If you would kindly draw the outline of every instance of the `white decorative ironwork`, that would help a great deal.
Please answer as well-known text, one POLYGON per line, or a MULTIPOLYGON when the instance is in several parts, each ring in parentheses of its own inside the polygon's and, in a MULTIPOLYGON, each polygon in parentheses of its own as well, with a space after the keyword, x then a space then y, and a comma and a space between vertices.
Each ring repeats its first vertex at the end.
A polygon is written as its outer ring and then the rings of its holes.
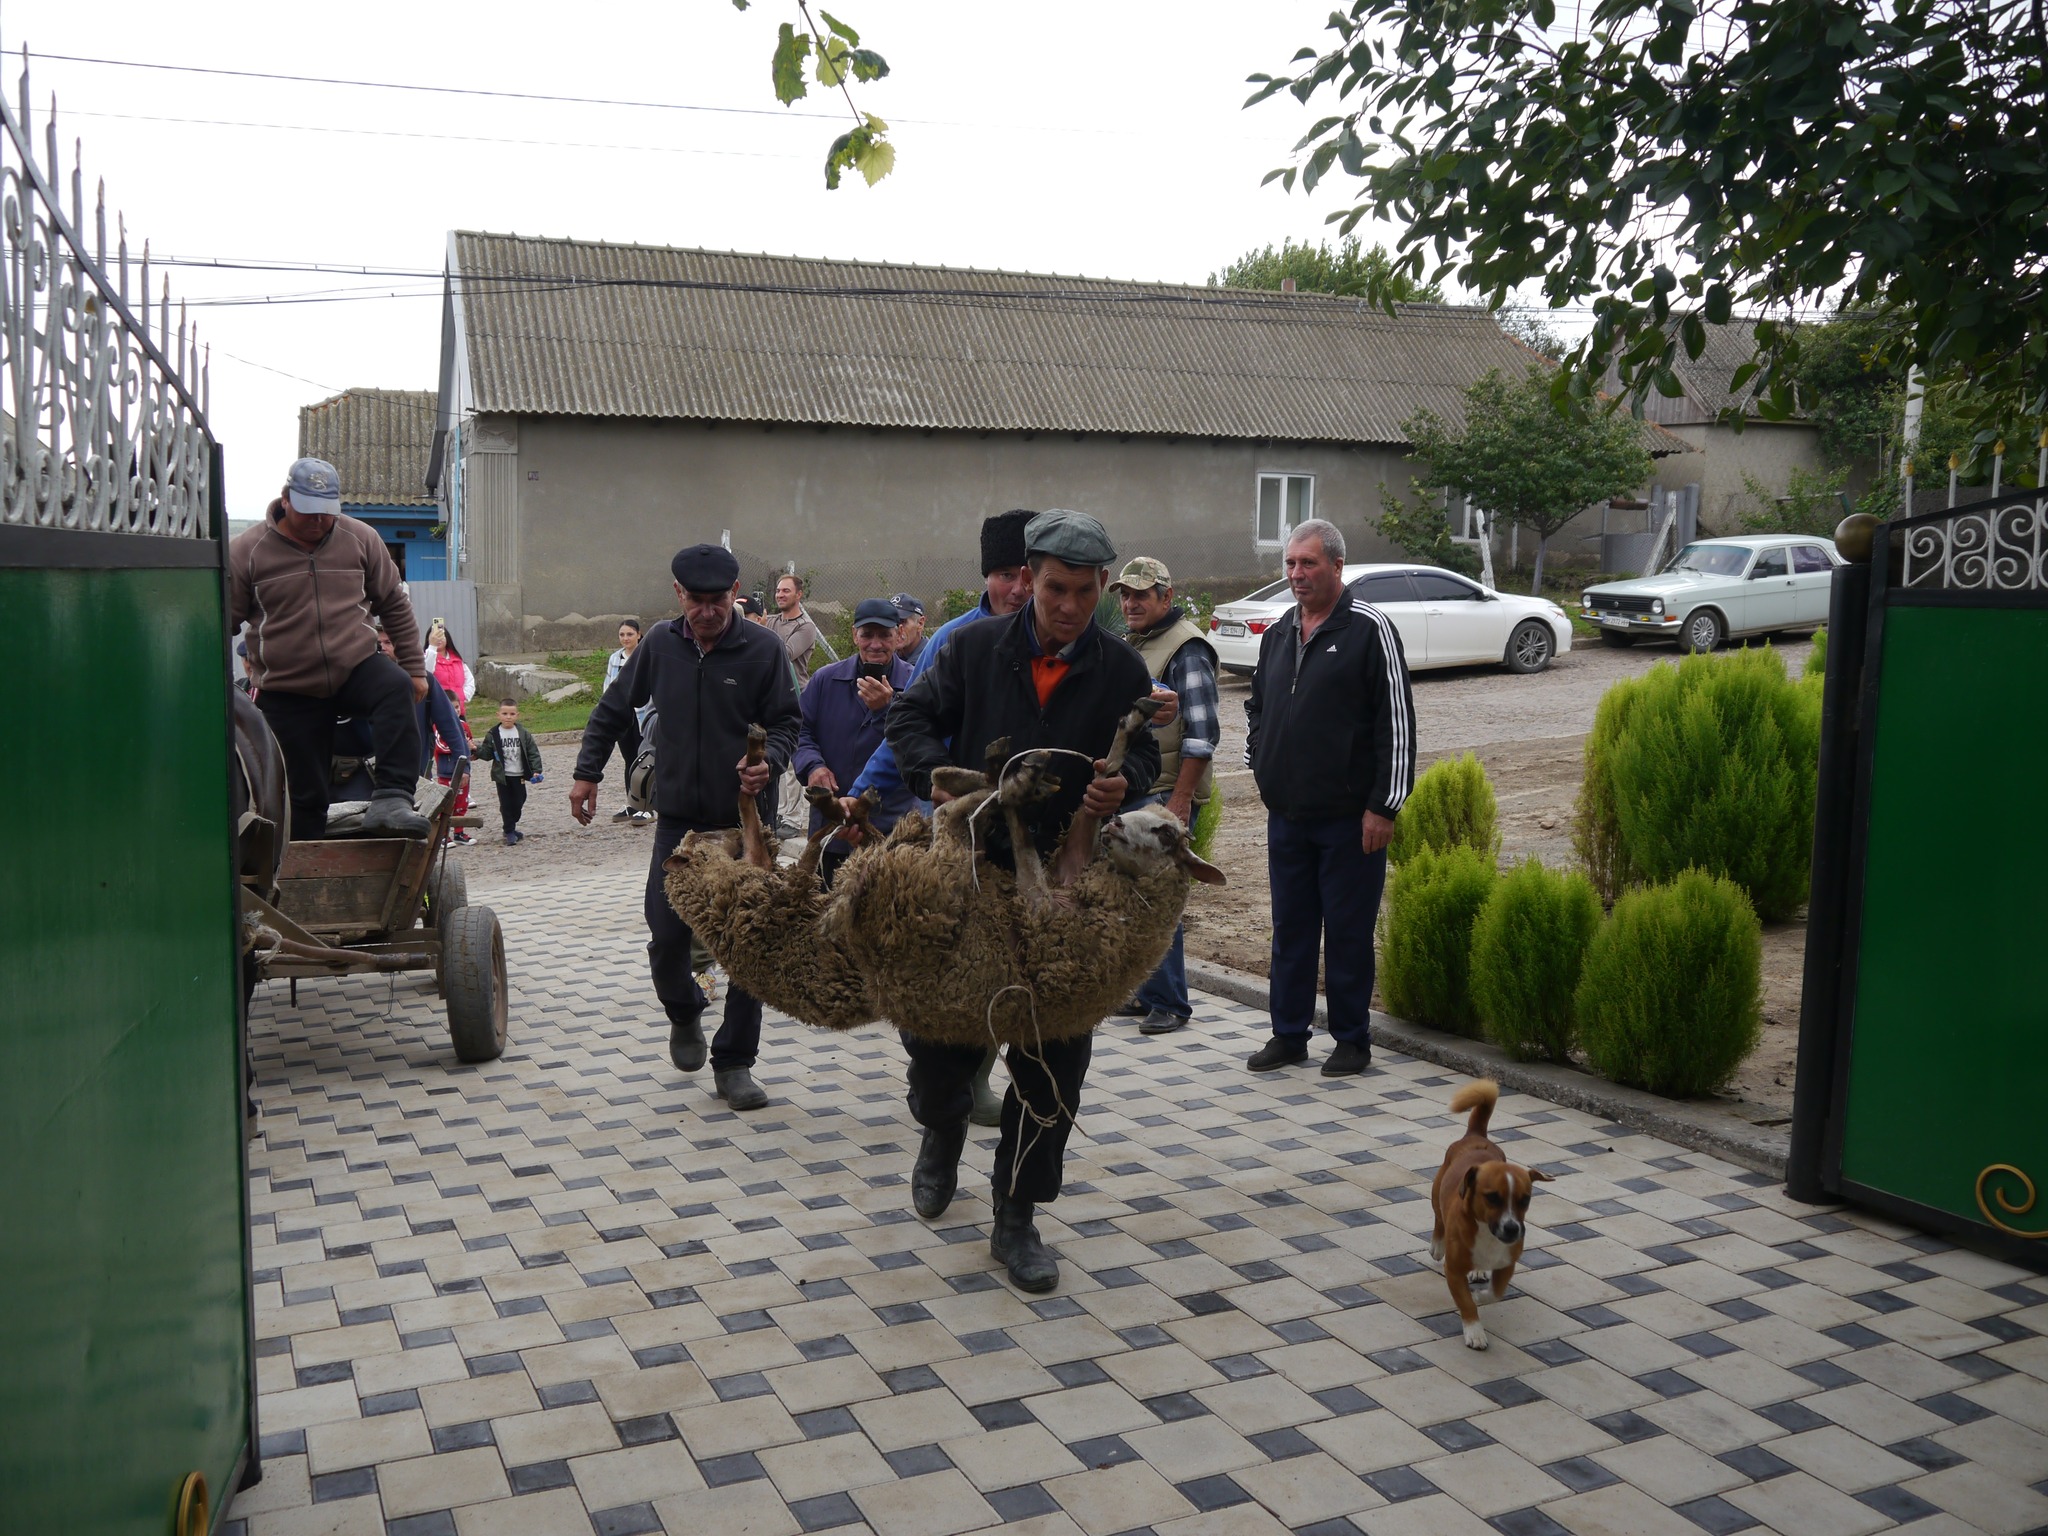
POLYGON ((144 247, 134 308, 129 301, 130 263, 125 228, 118 228, 113 264, 108 262, 104 183, 96 199, 94 240, 88 249, 76 143, 66 212, 53 100, 40 163, 35 152, 25 58, 17 107, 0 95, 0 390, 0 525, 210 538, 212 442, 206 419, 209 369, 180 304, 174 324, 166 280, 151 324, 149 255, 144 247))
POLYGON ((1901 559, 1899 586, 1905 589, 1969 592, 2048 592, 2048 498, 2036 492, 1963 508, 1905 524, 1897 530, 1901 559))

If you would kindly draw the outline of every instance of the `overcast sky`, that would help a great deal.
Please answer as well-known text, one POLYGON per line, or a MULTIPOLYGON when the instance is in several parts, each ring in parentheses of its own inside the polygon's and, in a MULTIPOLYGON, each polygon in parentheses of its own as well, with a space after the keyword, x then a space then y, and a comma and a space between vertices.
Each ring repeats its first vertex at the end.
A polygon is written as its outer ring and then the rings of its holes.
MULTIPOLYGON (((759 115, 492 99, 167 72, 35 58, 30 72, 39 121, 54 91, 67 160, 74 138, 136 242, 173 256, 440 269, 450 228, 1196 283, 1253 245, 1325 235, 1324 215, 1341 206, 1342 177, 1312 198, 1259 185, 1312 119, 1287 97, 1241 111, 1250 72, 1281 70, 1298 46, 1322 43, 1328 0, 1246 4, 1041 0, 1029 8, 906 0, 846 0, 840 15, 892 64, 891 77, 854 90, 860 105, 891 122, 899 166, 880 186, 823 190, 822 159, 842 120, 794 115, 775 104, 767 67, 777 24, 796 15, 794 0, 758 0, 743 14, 725 0, 477 7, 362 0, 348 7, 10 0, 3 15, 11 100, 20 51, 272 73, 747 109, 759 115)), ((348 386, 434 387, 441 309, 437 280, 284 272, 173 270, 172 293, 196 301, 299 297, 301 302, 205 303, 195 313, 212 351, 213 424, 226 450, 230 514, 257 516, 296 453, 298 408, 348 386)), ((836 103, 815 88, 796 112, 830 112, 836 103)))

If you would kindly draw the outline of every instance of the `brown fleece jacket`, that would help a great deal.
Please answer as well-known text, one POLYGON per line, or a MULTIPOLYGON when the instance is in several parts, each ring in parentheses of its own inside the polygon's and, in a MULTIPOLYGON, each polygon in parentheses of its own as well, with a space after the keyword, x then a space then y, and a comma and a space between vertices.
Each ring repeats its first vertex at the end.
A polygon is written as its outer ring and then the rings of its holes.
POLYGON ((262 524, 235 537, 229 548, 230 624, 235 632, 250 623, 249 662, 260 688, 315 697, 332 696, 358 664, 379 651, 373 616, 381 619, 392 637, 398 663, 416 679, 426 676, 417 622, 394 561, 374 528, 357 519, 341 514, 322 543, 309 552, 281 532, 282 500, 273 500, 262 524))

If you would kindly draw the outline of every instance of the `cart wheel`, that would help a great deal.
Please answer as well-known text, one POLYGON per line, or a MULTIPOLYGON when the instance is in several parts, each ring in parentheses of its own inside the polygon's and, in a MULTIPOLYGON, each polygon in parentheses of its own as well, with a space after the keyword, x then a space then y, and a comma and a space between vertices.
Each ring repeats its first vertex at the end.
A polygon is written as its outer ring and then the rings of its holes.
POLYGON ((501 1056, 507 1039, 507 984, 502 931, 495 913, 486 906, 464 906, 446 914, 442 925, 444 985, 450 1034, 457 1059, 466 1063, 488 1062, 501 1056))
POLYGON ((451 855, 444 853, 428 890, 426 920, 427 926, 441 928, 443 916, 468 905, 466 874, 460 862, 451 855))

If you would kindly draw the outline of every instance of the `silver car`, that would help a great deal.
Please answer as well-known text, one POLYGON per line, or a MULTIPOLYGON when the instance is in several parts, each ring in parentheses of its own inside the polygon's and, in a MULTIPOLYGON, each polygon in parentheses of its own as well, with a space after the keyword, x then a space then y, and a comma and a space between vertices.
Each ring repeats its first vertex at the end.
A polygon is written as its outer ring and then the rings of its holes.
POLYGON ((1665 570, 1655 575, 1588 587, 1581 596, 1581 616, 1599 626, 1604 642, 1623 647, 1645 639, 1672 639, 1688 652, 1710 652, 1732 637, 1814 629, 1827 620, 1833 569, 1844 563, 1829 539, 1808 535, 1761 535, 1750 537, 1705 539, 1687 545, 1665 570))

